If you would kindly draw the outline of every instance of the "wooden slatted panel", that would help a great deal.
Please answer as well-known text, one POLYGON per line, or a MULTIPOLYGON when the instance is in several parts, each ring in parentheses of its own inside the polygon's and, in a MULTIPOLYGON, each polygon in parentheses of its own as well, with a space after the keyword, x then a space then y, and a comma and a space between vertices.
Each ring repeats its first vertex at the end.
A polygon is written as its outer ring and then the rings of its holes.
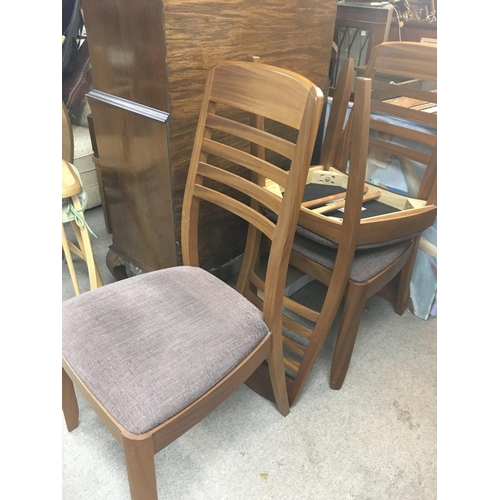
POLYGON ((215 155, 245 167, 256 173, 272 180, 282 187, 285 187, 288 176, 287 172, 264 160, 245 152, 217 142, 210 139, 204 138, 202 146, 202 151, 206 153, 215 155))
POLYGON ((388 98, 393 97, 397 97, 402 95, 423 101, 437 103, 437 92, 435 92, 414 88, 404 85, 393 84, 376 80, 372 82, 372 89, 375 91, 382 91, 386 92, 388 98))
POLYGON ((261 231, 271 240, 273 240, 276 225, 267 218, 246 205, 226 195, 201 185, 194 185, 194 196, 200 199, 208 201, 225 209, 237 215, 258 228, 261 231))
POLYGON ((206 121, 206 126, 210 128, 231 134, 238 137, 260 145, 267 149, 272 150, 289 159, 293 157, 295 146, 292 142, 242 123, 237 122, 224 117, 208 113, 206 121))
POLYGON ((254 183, 235 174, 209 164, 203 162, 199 162, 198 169, 198 173, 203 176, 222 183, 235 189, 249 196, 279 215, 281 204, 281 198, 268 190, 262 188, 254 183))
MULTIPOLYGON (((284 299, 284 307, 297 314, 313 322, 317 322, 319 318, 319 312, 309 308, 285 296, 284 299)), ((255 272, 250 272, 249 279, 251 283, 264 293, 265 293, 265 284, 255 272)))
POLYGON ((406 127, 384 122, 380 120, 370 119, 370 128, 383 132, 403 138, 408 139, 431 146, 435 146, 437 142, 437 136, 434 134, 427 133, 416 130, 410 129, 406 127))
POLYGON ((387 142, 371 138, 370 139, 370 147, 373 147, 374 149, 378 149, 389 152, 402 157, 419 162, 423 164, 427 164, 430 159, 430 155, 408 148, 387 142))
POLYGON ((372 111, 376 111, 408 120, 419 123, 423 123, 437 127, 437 115, 430 113, 424 113, 418 110, 413 110, 409 108, 405 108, 388 103, 372 100, 372 104, 371 107, 372 111))

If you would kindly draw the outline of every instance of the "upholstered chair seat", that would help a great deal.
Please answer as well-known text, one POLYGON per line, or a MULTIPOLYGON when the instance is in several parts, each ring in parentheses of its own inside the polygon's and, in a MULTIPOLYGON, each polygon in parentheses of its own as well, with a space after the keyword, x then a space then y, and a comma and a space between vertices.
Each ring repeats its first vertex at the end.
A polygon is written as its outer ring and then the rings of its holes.
MULTIPOLYGON (((407 239, 389 245, 360 248, 355 252, 349 277, 349 280, 356 282, 365 282, 372 278, 382 271, 391 264, 406 250, 411 246, 413 239, 407 239)), ((314 261, 331 270, 334 268, 337 252, 330 247, 319 243, 311 239, 300 234, 296 233, 292 250, 314 261)))
POLYGON ((134 434, 143 434, 158 426, 202 396, 242 361, 270 333, 259 309, 228 285, 201 268, 180 266, 123 280, 63 302, 63 356, 84 383, 111 414, 125 429, 134 434))

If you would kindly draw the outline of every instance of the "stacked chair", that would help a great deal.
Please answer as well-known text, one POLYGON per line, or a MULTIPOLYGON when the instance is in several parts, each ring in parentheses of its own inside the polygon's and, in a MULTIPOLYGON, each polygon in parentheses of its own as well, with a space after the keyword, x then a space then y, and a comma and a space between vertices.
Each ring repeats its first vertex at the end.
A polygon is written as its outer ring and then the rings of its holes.
MULTIPOLYGON (((346 60, 336 86, 320 164, 310 168, 290 261, 293 266, 324 284, 327 288, 322 308, 314 310, 286 297, 283 324, 285 328, 283 340, 289 403, 294 404, 301 393, 343 301, 343 311, 331 366, 330 385, 332 389, 341 389, 348 369, 366 300, 384 287, 396 277, 399 281, 396 312, 401 315, 406 310, 409 285, 421 234, 435 222, 437 211, 437 91, 435 87, 426 87, 428 81, 436 83, 437 60, 435 46, 406 42, 386 42, 374 48, 364 73, 368 80, 356 81, 353 110, 344 96, 350 94, 353 75, 353 63, 346 60), (393 192, 390 187, 366 182, 371 162, 381 157, 416 163, 420 170, 417 189, 412 193, 393 192), (322 203, 314 201, 327 196, 338 198, 322 203), (368 81, 372 82, 373 88, 368 92, 368 81), (335 212, 333 204, 342 210, 335 212)), ((263 396, 272 399, 266 365, 262 365, 246 383, 263 396)), ((266 284, 262 278, 253 276, 253 295, 263 295, 266 284)), ((282 188, 270 180, 266 185, 275 192, 282 192, 282 188)), ((240 291, 245 294, 246 283, 241 282, 240 291)))

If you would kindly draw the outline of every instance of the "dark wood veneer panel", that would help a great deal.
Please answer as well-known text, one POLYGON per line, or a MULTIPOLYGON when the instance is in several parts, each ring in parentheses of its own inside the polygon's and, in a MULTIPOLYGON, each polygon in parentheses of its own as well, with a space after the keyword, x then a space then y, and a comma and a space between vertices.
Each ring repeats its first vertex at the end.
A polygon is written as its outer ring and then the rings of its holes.
MULTIPOLYGON (((183 191, 206 77, 208 69, 222 60, 246 60, 250 56, 259 56, 262 63, 279 66, 296 72, 305 76, 321 87, 326 95, 328 90, 328 72, 336 11, 337 1, 311 0, 268 2, 256 0, 237 0, 210 2, 195 2, 184 0, 163 0, 172 119, 170 149, 172 168, 174 215, 177 240, 179 237, 183 191)), ((223 264, 243 250, 240 241, 244 234, 244 228, 235 228, 227 217, 215 208, 204 214, 201 220, 203 230, 200 236, 200 256, 202 266, 209 269, 223 264)))
MULTIPOLYGON (((246 60, 250 56, 259 56, 262 63, 280 66, 306 76, 319 86, 326 95, 328 90, 328 73, 337 6, 337 0, 283 0, 270 2, 261 0, 193 1, 188 0, 82 0, 88 38, 94 88, 171 114, 171 122, 168 127, 92 99, 91 106, 106 198, 108 216, 113 236, 113 246, 153 269, 181 263, 179 244, 183 194, 207 71, 220 60, 246 60)), ((201 218, 200 259, 202 267, 209 269, 221 266, 243 251, 242 242, 245 229, 214 207, 201 218)))

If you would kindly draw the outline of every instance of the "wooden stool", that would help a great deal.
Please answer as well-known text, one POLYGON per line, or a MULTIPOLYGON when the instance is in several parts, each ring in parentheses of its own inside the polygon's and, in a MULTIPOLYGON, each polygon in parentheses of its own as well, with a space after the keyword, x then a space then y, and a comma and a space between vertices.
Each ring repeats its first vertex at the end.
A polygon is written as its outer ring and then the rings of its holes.
POLYGON ((66 213, 63 217, 62 230, 62 245, 65 256, 76 295, 80 295, 80 292, 73 263, 71 252, 86 262, 88 270, 90 283, 90 289, 93 290, 103 285, 102 279, 94 259, 89 236, 89 231, 84 216, 84 209, 80 196, 82 192, 82 186, 80 181, 76 172, 70 163, 63 159, 62 162, 62 199, 67 201, 69 207, 66 213), (67 239, 65 231, 64 224, 69 222, 71 224, 77 241, 77 246, 67 239))

